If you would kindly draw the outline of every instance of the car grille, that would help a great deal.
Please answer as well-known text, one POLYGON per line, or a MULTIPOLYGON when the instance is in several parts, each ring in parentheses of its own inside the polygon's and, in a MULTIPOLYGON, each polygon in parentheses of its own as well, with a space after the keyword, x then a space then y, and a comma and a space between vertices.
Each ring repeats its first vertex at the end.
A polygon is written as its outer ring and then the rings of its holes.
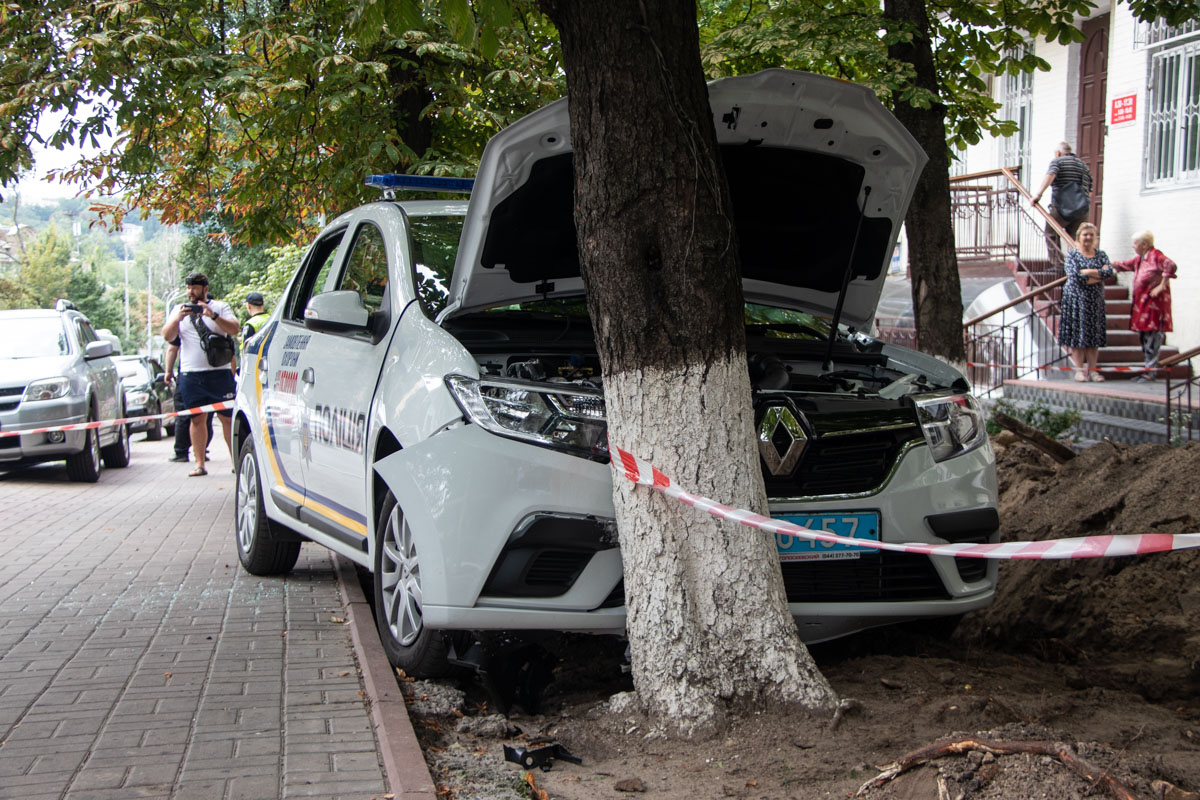
POLYGON ((812 439, 807 444, 798 464, 790 475, 776 476, 769 473, 764 463, 764 477, 768 497, 775 498, 808 497, 836 494, 854 494, 875 490, 885 482, 902 450, 908 442, 922 438, 921 430, 914 426, 910 428, 871 431, 812 439))
POLYGON ((533 559, 524 576, 525 584, 531 587, 555 587, 558 592, 564 592, 569 589, 592 557, 593 553, 589 552, 544 550, 533 559))
POLYGON ((18 407, 25 390, 25 386, 16 387, 0 388, 0 411, 11 411, 18 407))
POLYGON ((911 600, 939 600, 951 597, 927 555, 882 552, 877 555, 865 554, 854 560, 787 562, 781 564, 788 602, 861 602, 911 600))
MULTIPOLYGON (((864 554, 858 559, 793 562, 785 562, 781 565, 788 603, 876 602, 950 599, 950 595, 928 557, 916 554, 882 552, 877 555, 864 554)), ((617 585, 599 608, 619 607, 625 603, 623 582, 617 585)))

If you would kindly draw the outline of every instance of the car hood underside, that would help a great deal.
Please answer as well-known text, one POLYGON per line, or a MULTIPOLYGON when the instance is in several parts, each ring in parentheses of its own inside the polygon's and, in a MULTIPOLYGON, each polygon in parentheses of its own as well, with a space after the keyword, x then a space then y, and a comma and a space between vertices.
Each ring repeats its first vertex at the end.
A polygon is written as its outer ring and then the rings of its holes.
MULTIPOLYGON (((853 269, 842 320, 861 327, 872 320, 892 250, 926 156, 914 140, 867 88, 812 74, 776 69, 708 84, 713 117, 729 183, 747 301, 831 315, 848 265, 853 269)), ((472 195, 452 283, 448 315, 542 297, 580 294, 582 287, 573 210, 573 170, 566 100, 559 100, 496 134, 485 150, 472 195)))

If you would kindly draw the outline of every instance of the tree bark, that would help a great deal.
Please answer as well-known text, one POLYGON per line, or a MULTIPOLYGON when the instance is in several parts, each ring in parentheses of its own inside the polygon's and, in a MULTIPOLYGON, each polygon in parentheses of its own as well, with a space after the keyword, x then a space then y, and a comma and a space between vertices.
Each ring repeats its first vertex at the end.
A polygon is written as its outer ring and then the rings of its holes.
MULTIPOLYGON (((914 106, 897 92, 893 96, 893 113, 917 140, 928 155, 929 161, 918 181, 905 223, 908 242, 912 300, 920 349, 954 363, 966 362, 962 325, 962 301, 951 213, 945 105, 935 101, 927 109, 914 106)), ((911 40, 889 45, 889 57, 911 64, 915 69, 915 87, 938 95, 939 88, 930 35, 931 29, 924 0, 884 0, 884 16, 916 33, 911 40)))
MULTIPOLYGON (((743 298, 728 196, 700 62, 694 1, 688 0, 618 0, 606 4, 543 0, 542 7, 560 31, 567 80, 575 174, 575 214, 582 270, 602 365, 611 441, 646 458, 686 488, 765 514, 767 503, 754 440, 750 389, 745 350, 743 298)), ((673 500, 617 479, 614 496, 622 553, 634 680, 640 699, 664 731, 695 739, 717 732, 731 710, 786 705, 832 710, 837 698, 801 643, 788 610, 773 539, 697 513, 673 500)))

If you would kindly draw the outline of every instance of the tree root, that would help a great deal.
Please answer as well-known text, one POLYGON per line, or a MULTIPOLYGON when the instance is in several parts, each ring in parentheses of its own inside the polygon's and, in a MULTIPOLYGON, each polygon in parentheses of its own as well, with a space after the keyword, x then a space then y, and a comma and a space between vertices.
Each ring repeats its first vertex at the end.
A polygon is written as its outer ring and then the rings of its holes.
POLYGON ((1079 758, 1074 749, 1069 744, 1044 741, 1011 742, 971 738, 967 739, 938 741, 907 754, 884 767, 879 775, 863 784, 854 797, 860 796, 868 789, 881 786, 911 769, 927 762, 944 756, 963 753, 972 750, 1001 755, 1026 753, 1052 756, 1087 780, 1106 789, 1111 795, 1119 800, 1139 800, 1130 789, 1103 770, 1098 769, 1079 758))
POLYGON ((849 698, 845 698, 840 700, 835 710, 833 717, 828 726, 831 731, 836 730, 839 726, 845 714, 850 711, 857 710, 861 710, 861 704, 856 700, 849 698))

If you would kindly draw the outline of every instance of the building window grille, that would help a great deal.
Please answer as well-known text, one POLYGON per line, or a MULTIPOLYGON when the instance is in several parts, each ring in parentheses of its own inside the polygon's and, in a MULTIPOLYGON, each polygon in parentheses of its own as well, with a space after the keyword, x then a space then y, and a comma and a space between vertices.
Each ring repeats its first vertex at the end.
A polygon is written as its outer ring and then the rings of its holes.
MULTIPOLYGON (((1033 74, 1029 72, 1003 75, 1003 105, 1001 116, 1017 123, 1018 129, 1014 135, 1000 138, 1001 151, 1000 155, 1001 165, 1005 167, 1017 166, 1019 170, 1018 177, 1027 187, 1030 183, 1031 144, 1030 135, 1032 128, 1033 98, 1033 74)), ((1021 58, 1024 52, 1010 54, 1014 58, 1021 58)))
POLYGON ((1200 33, 1200 19, 1194 19, 1177 26, 1168 25, 1162 18, 1149 22, 1140 22, 1135 28, 1134 47, 1145 49, 1174 43, 1195 33, 1200 33))
POLYGON ((1150 60, 1150 74, 1148 82, 1148 98, 1145 184, 1147 188, 1165 188, 1200 183, 1200 40, 1154 53, 1150 60))

